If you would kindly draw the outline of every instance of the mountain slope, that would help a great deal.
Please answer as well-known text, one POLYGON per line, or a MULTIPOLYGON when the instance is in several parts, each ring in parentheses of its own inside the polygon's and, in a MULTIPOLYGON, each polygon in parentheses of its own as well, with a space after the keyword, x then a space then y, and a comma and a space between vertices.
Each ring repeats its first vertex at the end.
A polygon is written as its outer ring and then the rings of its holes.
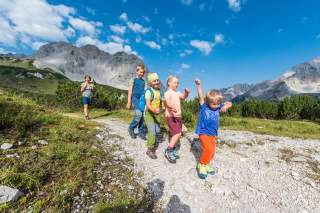
POLYGON ((100 50, 95 45, 87 45, 79 48, 65 42, 54 42, 42 46, 35 55, 34 65, 38 68, 50 68, 64 75, 72 80, 82 81, 85 74, 91 75, 98 83, 115 87, 121 89, 127 89, 127 85, 130 78, 134 76, 136 67, 139 64, 143 64, 143 61, 135 55, 131 54, 129 55, 123 51, 112 55, 100 50))
POLYGON ((305 94, 320 95, 320 56, 310 61, 295 66, 282 75, 281 77, 273 81, 266 81, 259 83, 255 85, 249 90, 245 93, 241 95, 234 98, 235 101, 239 101, 244 100, 248 98, 252 98, 272 100, 279 100, 283 98, 288 96, 301 94, 305 94))
POLYGON ((30 92, 34 93, 49 94, 55 94, 59 82, 69 81, 69 79, 62 75, 49 69, 38 69, 32 65, 33 61, 32 59, 23 59, 11 58, 7 56, 0 56, 0 87, 6 87, 13 88, 30 92))

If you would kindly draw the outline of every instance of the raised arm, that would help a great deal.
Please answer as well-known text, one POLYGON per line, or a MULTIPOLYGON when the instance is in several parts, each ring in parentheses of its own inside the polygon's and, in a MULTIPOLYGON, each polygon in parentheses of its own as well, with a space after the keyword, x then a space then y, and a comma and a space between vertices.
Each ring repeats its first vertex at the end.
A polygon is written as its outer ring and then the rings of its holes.
POLYGON ((220 111, 222 112, 226 112, 228 109, 232 107, 232 102, 225 102, 223 107, 222 107, 220 111))
POLYGON ((80 89, 81 92, 84 92, 87 86, 87 83, 85 82, 81 84, 80 89))
POLYGON ((180 99, 182 100, 186 100, 188 97, 190 93, 190 89, 186 88, 184 89, 184 93, 183 93, 181 97, 180 95, 180 99))
POLYGON ((202 88, 201 81, 202 80, 196 79, 196 81, 195 81, 198 93, 199 101, 200 105, 203 105, 205 103, 205 99, 202 88))

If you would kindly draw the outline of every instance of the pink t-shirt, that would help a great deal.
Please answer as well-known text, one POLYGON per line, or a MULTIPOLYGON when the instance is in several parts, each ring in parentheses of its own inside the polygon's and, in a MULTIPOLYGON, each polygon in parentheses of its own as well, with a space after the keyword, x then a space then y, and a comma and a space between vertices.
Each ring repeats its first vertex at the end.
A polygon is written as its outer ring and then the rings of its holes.
POLYGON ((167 107, 166 108, 166 117, 181 117, 181 107, 180 98, 182 95, 182 93, 175 91, 171 89, 170 89, 165 92, 164 96, 166 103, 175 109, 178 112, 174 112, 167 107))

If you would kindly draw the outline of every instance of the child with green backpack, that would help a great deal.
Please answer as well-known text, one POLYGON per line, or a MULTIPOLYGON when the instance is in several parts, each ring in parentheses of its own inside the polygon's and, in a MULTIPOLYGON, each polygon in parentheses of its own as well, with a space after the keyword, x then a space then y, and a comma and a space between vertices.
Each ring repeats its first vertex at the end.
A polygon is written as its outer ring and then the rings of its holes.
MULTIPOLYGON (((145 103, 146 107, 145 114, 145 121, 148 129, 147 138, 147 145, 148 149, 146 153, 151 159, 156 159, 157 157, 155 153, 155 149, 156 139, 159 134, 161 134, 160 123, 160 114, 162 106, 162 93, 160 90, 160 81, 158 75, 155 73, 151 73, 147 76, 147 80, 149 87, 145 93, 145 103)), ((142 102, 144 101, 143 99, 142 102)))

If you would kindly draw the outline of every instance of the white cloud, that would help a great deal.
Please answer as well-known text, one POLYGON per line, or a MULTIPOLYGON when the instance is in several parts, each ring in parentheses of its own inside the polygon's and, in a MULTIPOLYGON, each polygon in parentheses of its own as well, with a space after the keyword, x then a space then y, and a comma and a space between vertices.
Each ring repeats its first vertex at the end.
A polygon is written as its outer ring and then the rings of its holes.
POLYGON ((90 14, 94 16, 96 13, 95 9, 89 8, 91 7, 86 7, 86 11, 90 14))
POLYGON ((111 31, 113 31, 115 33, 122 35, 124 34, 126 30, 126 26, 119 25, 115 24, 117 25, 111 25, 110 27, 111 31))
POLYGON ((109 36, 109 39, 117 43, 123 44, 124 43, 128 42, 128 41, 123 39, 116 35, 113 35, 109 36))
POLYGON ((150 31, 151 30, 150 28, 146 28, 141 25, 142 24, 134 23, 129 21, 128 23, 127 21, 127 24, 128 28, 132 30, 133 32, 138 33, 144 34, 150 31))
POLYGON ((181 69, 190 69, 190 65, 188 64, 182 63, 181 65, 181 69))
POLYGON ((193 1, 194 0, 180 0, 181 3, 185 5, 191 5, 193 1))
POLYGON ((76 10, 74 8, 63 5, 54 5, 52 6, 51 6, 56 13, 57 11, 57 14, 59 14, 64 17, 68 17, 75 14, 76 12, 76 10))
POLYGON ((153 41, 144 41, 144 44, 151 48, 152 49, 156 49, 160 50, 161 48, 161 46, 155 42, 153 41))
POLYGON ((212 50, 213 44, 207 41, 196 40, 192 40, 191 42, 190 40, 190 45, 196 48, 201 51, 205 56, 206 54, 206 56, 210 54, 212 50))
POLYGON ((180 54, 179 53, 180 57, 184 57, 192 54, 193 51, 188 49, 183 50, 180 54))
POLYGON ((8 1, 0 0, 0 43, 5 46, 12 47, 20 47, 25 48, 28 46, 35 49, 43 42, 58 41, 67 41, 72 37, 76 35, 76 31, 82 33, 82 35, 95 35, 100 33, 99 27, 104 25, 100 22, 90 22, 76 16, 76 11, 74 8, 63 5, 51 5, 45 0, 27 0, 29 1, 14 0, 8 1))
POLYGON ((102 25, 98 22, 94 23, 91 23, 85 20, 78 18, 70 18, 69 21, 72 26, 73 27, 78 30, 82 31, 90 35, 92 35, 96 34, 96 29, 95 25, 100 26, 102 25))
POLYGON ((74 9, 66 6, 60 5, 56 6, 48 4, 46 1, 40 0, 36 0, 22 1, 18 0, 6 1, 2 0, 0 3, 0 12, 2 16, 9 20, 10 25, 15 32, 16 32, 16 36, 23 34, 38 38, 49 40, 67 40, 64 30, 63 23, 65 17, 73 14, 75 11, 74 9))
POLYGON ((46 44, 48 42, 41 42, 35 41, 37 42, 33 42, 32 45, 32 49, 37 50, 42 46, 46 44))
POLYGON ((220 33, 219 34, 215 34, 214 39, 215 44, 220 44, 224 42, 224 35, 220 33))
POLYGON ((1 48, 0 49, 0 54, 7 54, 8 53, 5 49, 1 48))
POLYGON ((127 22, 128 21, 128 17, 127 13, 122 13, 119 18, 124 21, 127 22))
POLYGON ((138 54, 134 51, 132 49, 129 45, 124 45, 120 43, 114 42, 108 42, 104 43, 97 39, 94 39, 88 36, 83 36, 85 37, 80 37, 76 42, 76 46, 83 46, 89 44, 97 46, 100 49, 106 52, 113 54, 117 52, 121 52, 121 51, 125 52, 129 54, 133 54, 137 55, 138 54))
POLYGON ((165 21, 168 25, 172 27, 175 20, 175 18, 169 18, 169 17, 165 19, 165 21))
POLYGON ((143 16, 143 19, 147 22, 151 22, 150 18, 147 16, 143 16))
POLYGON ((140 43, 142 39, 139 35, 138 37, 136 37, 135 41, 137 42, 135 43, 140 43))
POLYGON ((228 2, 229 8, 235 12, 239 12, 241 9, 241 0, 227 0, 228 2))
POLYGON ((16 46, 16 39, 17 33, 14 29, 13 26, 11 26, 7 20, 0 16, 0 44, 2 44, 6 46, 16 46))

